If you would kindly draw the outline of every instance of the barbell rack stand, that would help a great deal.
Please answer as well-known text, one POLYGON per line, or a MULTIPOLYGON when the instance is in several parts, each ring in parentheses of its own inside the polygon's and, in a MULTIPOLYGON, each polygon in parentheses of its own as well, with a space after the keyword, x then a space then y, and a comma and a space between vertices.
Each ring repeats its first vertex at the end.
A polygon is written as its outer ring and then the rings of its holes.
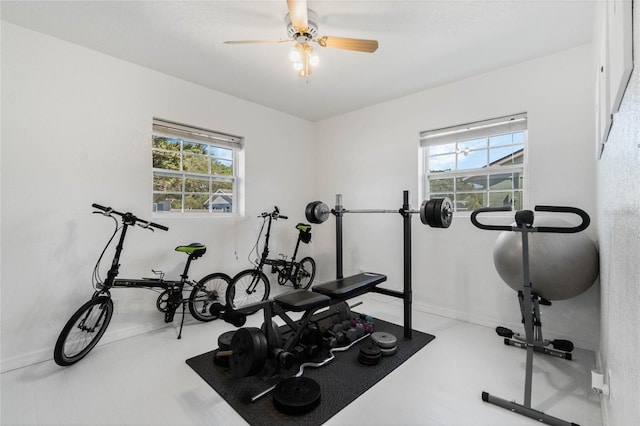
POLYGON ((404 337, 408 339, 412 339, 412 256, 411 221, 412 215, 415 211, 411 210, 410 201, 410 194, 408 190, 403 190, 403 204, 401 209, 396 210, 370 209, 348 210, 343 208, 342 203, 342 194, 336 194, 336 207, 330 212, 336 217, 336 279, 340 279, 344 278, 343 273, 343 213, 397 213, 403 215, 403 291, 374 287, 371 291, 377 293, 401 299, 403 300, 404 326, 404 337))

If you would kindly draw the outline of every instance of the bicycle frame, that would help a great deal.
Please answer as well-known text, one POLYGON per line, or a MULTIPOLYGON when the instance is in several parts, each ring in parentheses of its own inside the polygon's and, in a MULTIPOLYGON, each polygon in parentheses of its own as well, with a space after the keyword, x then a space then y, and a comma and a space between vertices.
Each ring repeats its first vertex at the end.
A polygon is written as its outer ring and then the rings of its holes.
POLYGON ((232 281, 228 275, 216 272, 208 275, 197 282, 189 281, 188 272, 192 261, 206 254, 206 247, 198 242, 176 247, 176 251, 186 253, 188 257, 179 280, 165 280, 162 271, 153 271, 158 277, 137 279, 119 278, 120 259, 124 248, 124 243, 129 227, 135 225, 148 229, 154 228, 167 231, 168 227, 141 219, 130 213, 120 213, 111 208, 93 204, 92 206, 101 211, 93 211, 112 218, 116 223, 116 227, 95 265, 93 277, 94 292, 92 297, 74 313, 64 326, 59 336, 54 349, 54 359, 58 365, 67 366, 79 361, 91 351, 101 338, 110 322, 114 309, 110 292, 111 288, 129 288, 160 289, 156 304, 157 309, 165 315, 165 323, 172 322, 177 309, 182 307, 182 316, 178 338, 180 340, 184 322, 186 306, 197 321, 207 322, 219 317, 210 313, 210 305, 221 299, 220 295, 226 293, 226 288, 232 281), (101 262, 107 249, 112 243, 118 232, 120 232, 113 258, 105 280, 101 280, 99 271, 101 262), (192 287, 189 296, 184 295, 185 285, 192 287), (119 220, 114 216, 120 216, 123 225, 118 224, 119 220))
POLYGON ((137 224, 148 229, 152 227, 164 230, 169 230, 165 226, 142 220, 129 213, 121 213, 108 209, 103 209, 98 205, 93 206, 104 211, 104 215, 111 216, 112 213, 122 216, 122 227, 110 269, 107 273, 107 277, 103 283, 98 283, 98 288, 93 298, 103 295, 110 298, 110 289, 115 288, 132 288, 159 289, 163 290, 157 301, 157 308, 165 314, 165 322, 172 322, 176 310, 182 305, 183 313, 179 336, 181 338, 182 326, 184 322, 184 309, 188 299, 184 298, 182 293, 185 285, 193 286, 196 284, 188 280, 188 273, 192 260, 207 252, 204 247, 201 254, 190 253, 179 280, 164 280, 164 273, 153 271, 161 276, 157 278, 143 278, 137 279, 117 278, 119 274, 120 260, 124 247, 124 242, 129 227, 137 224))
POLYGON ((264 243, 258 259, 253 262, 253 267, 243 270, 236 274, 227 290, 226 299, 228 307, 235 309, 236 307, 254 303, 268 298, 271 284, 268 277, 263 271, 265 265, 271 265, 273 273, 278 273, 278 283, 283 286, 289 281, 295 289, 310 287, 315 275, 315 261, 310 257, 305 257, 296 262, 300 241, 307 243, 310 241, 310 224, 299 224, 295 227, 300 231, 292 258, 269 259, 269 247, 272 225, 274 220, 287 219, 287 216, 281 215, 277 207, 270 213, 264 212, 258 216, 263 222, 256 243, 249 256, 251 258, 252 254, 260 250, 260 242, 264 234, 264 243))
POLYGON ((282 259, 269 259, 269 244, 272 221, 279 218, 288 219, 287 216, 280 215, 277 206, 272 213, 264 213, 260 216, 268 220, 264 246, 259 262, 256 266, 256 270, 263 271, 264 265, 268 265, 272 266, 272 273, 278 273, 278 283, 283 286, 288 281, 292 283, 294 287, 297 285, 296 278, 301 265, 295 261, 302 237, 301 231, 299 232, 293 254, 290 259, 286 259, 285 255, 281 254, 282 259))
POLYGON ((302 237, 301 233, 299 232, 293 254, 289 260, 282 254, 283 258, 279 259, 264 259, 264 264, 272 266, 272 273, 278 273, 278 283, 283 286, 287 281, 291 282, 294 286, 297 284, 296 279, 298 273, 301 266, 301 264, 295 261, 302 237))

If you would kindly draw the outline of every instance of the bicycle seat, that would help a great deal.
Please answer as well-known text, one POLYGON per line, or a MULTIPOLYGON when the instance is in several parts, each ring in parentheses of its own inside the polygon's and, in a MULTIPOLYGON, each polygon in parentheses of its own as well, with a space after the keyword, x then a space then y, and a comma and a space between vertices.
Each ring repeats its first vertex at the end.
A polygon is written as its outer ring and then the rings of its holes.
POLYGON ((192 243, 188 245, 182 245, 175 248, 175 251, 180 252, 186 253, 190 256, 194 258, 198 258, 205 254, 206 250, 206 246, 200 243, 192 243))
POLYGON ((296 229, 303 232, 309 232, 311 229, 311 225, 303 223, 299 223, 296 225, 296 229))
POLYGON ((299 235, 300 241, 301 241, 306 244, 310 243, 311 239, 311 225, 303 223, 298 223, 295 228, 299 231, 299 235))

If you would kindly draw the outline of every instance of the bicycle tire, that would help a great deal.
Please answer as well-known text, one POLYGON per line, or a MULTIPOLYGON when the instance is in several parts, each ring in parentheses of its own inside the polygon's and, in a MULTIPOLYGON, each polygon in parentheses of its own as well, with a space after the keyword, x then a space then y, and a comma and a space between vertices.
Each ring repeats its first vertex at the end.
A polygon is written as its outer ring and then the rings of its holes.
POLYGON ((54 359, 56 363, 61 366, 69 366, 79 361, 83 358, 94 348, 105 332, 111 320, 113 313, 113 302, 110 297, 103 296, 93 298, 80 307, 71 317, 65 325, 58 338, 54 350, 54 359))
POLYGON ((235 276, 227 290, 226 295, 226 300, 227 306, 233 309, 266 300, 268 299, 270 291, 270 283, 268 278, 262 271, 255 269, 248 269, 242 271, 235 276), (251 287, 253 287, 253 291, 249 292, 251 287))
POLYGON ((212 303, 226 303, 226 295, 228 287, 231 283, 231 279, 227 274, 221 273, 212 273, 199 280, 192 290, 189 297, 188 304, 189 310, 192 316, 196 319, 203 322, 208 322, 218 318, 218 315, 210 313, 210 307, 212 303))
POLYGON ((296 288, 308 289, 311 285, 314 279, 316 270, 316 265, 314 259, 310 257, 304 257, 299 263, 299 267, 294 278, 296 281, 296 288))

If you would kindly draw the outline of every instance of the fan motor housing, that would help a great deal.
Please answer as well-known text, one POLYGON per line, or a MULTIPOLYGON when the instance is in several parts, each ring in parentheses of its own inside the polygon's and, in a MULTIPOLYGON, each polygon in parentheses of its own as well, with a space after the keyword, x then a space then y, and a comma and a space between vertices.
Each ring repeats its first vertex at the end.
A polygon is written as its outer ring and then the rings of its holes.
POLYGON ((304 33, 299 33, 293 26, 291 18, 288 12, 285 17, 285 21, 287 26, 287 33, 290 38, 299 42, 310 41, 316 39, 318 35, 318 27, 317 23, 318 19, 318 15, 311 10, 307 10, 308 26, 308 30, 304 33), (299 40, 300 37, 304 37, 308 40, 299 40))

